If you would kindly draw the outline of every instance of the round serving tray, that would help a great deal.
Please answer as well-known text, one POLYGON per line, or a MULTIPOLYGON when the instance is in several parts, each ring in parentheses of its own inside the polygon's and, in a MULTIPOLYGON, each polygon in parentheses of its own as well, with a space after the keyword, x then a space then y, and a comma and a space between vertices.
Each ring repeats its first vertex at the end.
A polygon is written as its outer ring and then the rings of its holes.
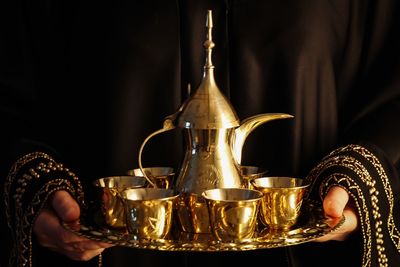
POLYGON ((303 207, 299 221, 296 225, 287 231, 273 231, 260 225, 253 238, 233 241, 231 242, 221 242, 217 240, 210 234, 194 234, 179 231, 177 227, 171 230, 170 235, 163 239, 152 240, 146 239, 141 239, 134 235, 129 235, 125 229, 114 229, 106 225, 98 212, 86 212, 82 214, 80 221, 69 223, 63 222, 63 226, 67 229, 79 235, 87 238, 93 240, 110 243, 115 245, 135 248, 168 251, 237 251, 263 249, 282 247, 308 242, 332 232, 339 228, 345 221, 345 217, 337 218, 331 218, 324 215, 322 208, 307 201, 307 203, 303 203, 303 207))

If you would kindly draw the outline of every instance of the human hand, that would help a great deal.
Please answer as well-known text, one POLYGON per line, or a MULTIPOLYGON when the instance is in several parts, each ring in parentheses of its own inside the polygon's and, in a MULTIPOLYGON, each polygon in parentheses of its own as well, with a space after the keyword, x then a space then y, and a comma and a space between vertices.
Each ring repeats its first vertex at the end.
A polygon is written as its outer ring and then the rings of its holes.
POLYGON ((71 222, 80 218, 80 209, 78 204, 67 191, 56 191, 49 201, 49 208, 44 208, 39 214, 34 224, 33 229, 39 244, 52 250, 65 255, 73 260, 82 261, 87 261, 98 255, 106 248, 112 246, 110 244, 94 241, 78 236, 67 230, 60 224, 60 220, 67 222, 71 222))
POLYGON ((342 241, 348 238, 350 234, 357 230, 358 226, 358 220, 357 213, 356 209, 351 201, 349 201, 349 194, 342 188, 338 186, 333 186, 328 192, 324 199, 323 204, 323 208, 326 215, 330 217, 340 217, 343 215, 345 216, 345 220, 344 224, 337 229, 337 230, 315 240, 318 242, 323 242, 331 240, 342 241))

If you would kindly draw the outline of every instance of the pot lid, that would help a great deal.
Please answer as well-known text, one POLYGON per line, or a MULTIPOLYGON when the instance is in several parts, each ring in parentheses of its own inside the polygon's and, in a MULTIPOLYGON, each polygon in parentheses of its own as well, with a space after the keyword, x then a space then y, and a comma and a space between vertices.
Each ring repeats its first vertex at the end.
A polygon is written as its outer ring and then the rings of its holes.
POLYGON ((220 90, 217 85, 214 78, 214 66, 212 63, 212 50, 215 46, 215 44, 212 40, 212 29, 213 25, 212 18, 212 13, 210 9, 207 14, 207 20, 206 24, 207 30, 207 38, 203 45, 206 51, 206 56, 202 80, 196 91, 186 101, 183 105, 181 113, 178 116, 178 126, 182 128, 209 129, 231 128, 239 126, 239 120, 230 102, 220 90))

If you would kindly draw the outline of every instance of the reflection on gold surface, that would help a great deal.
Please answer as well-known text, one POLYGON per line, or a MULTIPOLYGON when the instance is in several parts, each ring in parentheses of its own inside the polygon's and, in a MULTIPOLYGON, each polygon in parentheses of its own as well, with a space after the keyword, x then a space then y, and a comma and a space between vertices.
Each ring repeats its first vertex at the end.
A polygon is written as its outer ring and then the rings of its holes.
POLYGON ((122 192, 121 195, 124 203, 126 216, 126 225, 129 233, 140 238, 149 239, 160 239, 165 237, 169 233, 172 224, 174 203, 177 196, 171 189, 147 188, 143 188, 141 189, 129 189, 122 192))
POLYGON ((303 180, 298 178, 282 177, 264 177, 262 178, 258 178, 252 181, 254 188, 261 191, 263 194, 263 198, 261 204, 261 220, 264 224, 273 229, 288 229, 296 223, 299 216, 304 194, 306 189, 309 186, 303 184, 303 180))
POLYGON ((261 225, 260 228, 256 228, 253 237, 248 239, 241 239, 229 241, 219 241, 211 234, 197 234, 182 232, 177 228, 171 228, 170 232, 165 238, 157 239, 144 239, 132 234, 127 234, 125 230, 112 228, 105 224, 103 217, 96 213, 83 213, 79 222, 61 223, 64 227, 78 235, 83 236, 92 240, 100 241, 120 246, 145 249, 172 251, 239 251, 283 247, 308 242, 337 230, 345 221, 345 217, 336 218, 325 217, 324 213, 321 207, 312 203, 303 203, 301 216, 296 224, 287 230, 274 230, 261 225))
POLYGON ((203 197, 206 199, 208 207, 212 232, 219 241, 227 241, 242 240, 252 238, 254 234, 257 220, 258 208, 262 197, 262 193, 258 191, 247 189, 231 188, 210 189, 203 193, 203 197))
MULTIPOLYGON (((149 179, 151 179, 157 188, 165 188, 169 189, 173 188, 174 179, 175 175, 174 171, 172 167, 147 167, 143 169, 149 179)), ((133 176, 144 176, 140 168, 135 168, 137 169, 128 170, 127 174, 133 176)), ((152 187, 150 183, 148 187, 152 187)))
POLYGON ((182 131, 185 138, 186 149, 178 176, 176 180, 174 190, 184 194, 192 194, 197 201, 187 201, 179 202, 191 204, 189 208, 184 205, 178 205, 178 215, 183 230, 195 233, 209 233, 209 227, 204 224, 207 220, 203 216, 207 211, 204 202, 200 196, 205 190, 219 188, 243 188, 243 179, 240 172, 240 168, 243 146, 249 134, 262 124, 275 120, 293 118, 292 114, 272 113, 257 114, 240 121, 230 101, 219 88, 214 77, 215 66, 212 61, 212 52, 215 46, 212 36, 212 11, 208 9, 206 23, 206 37, 203 44, 205 51, 205 61, 202 80, 195 90, 184 102, 175 113, 166 117, 162 128, 148 135, 143 142, 139 150, 138 165, 142 166, 141 159, 144 146, 153 137, 179 127, 182 131))
POLYGON ((202 196, 194 194, 186 193, 181 193, 178 198, 177 205, 177 218, 179 225, 184 232, 195 233, 210 233, 210 224, 208 211, 207 204, 205 200, 202 196))
POLYGON ((254 189, 252 182, 254 179, 263 177, 268 171, 264 168, 256 166, 250 166, 242 165, 238 168, 240 168, 240 173, 243 179, 243 183, 244 183, 243 187, 246 188, 250 189, 254 189))
POLYGON ((145 187, 146 181, 143 177, 127 176, 114 176, 108 177, 101 178, 97 180, 93 183, 100 198, 102 205, 101 210, 102 208, 103 215, 106 222, 109 226, 118 228, 125 227, 125 216, 124 207, 119 195, 123 190, 131 188, 138 188, 145 187))

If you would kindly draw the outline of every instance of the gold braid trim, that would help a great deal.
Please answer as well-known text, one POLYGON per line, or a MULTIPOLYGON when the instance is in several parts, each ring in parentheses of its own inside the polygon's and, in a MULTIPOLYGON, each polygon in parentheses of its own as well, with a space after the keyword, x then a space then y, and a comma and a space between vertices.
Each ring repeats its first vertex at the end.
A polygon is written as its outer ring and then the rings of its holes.
MULTIPOLYGON (((26 155, 16 161, 11 168, 5 182, 4 191, 4 198, 6 210, 6 214, 8 225, 10 228, 11 226, 11 222, 12 222, 10 213, 11 211, 11 207, 9 202, 10 198, 9 195, 11 191, 11 187, 14 181, 17 174, 21 168, 22 167, 33 160, 40 158, 46 159, 50 161, 52 161, 51 157, 45 153, 41 152, 34 152, 26 155)), ((21 181, 21 184, 24 188, 26 185, 26 181, 21 181)), ((17 193, 24 189, 20 187, 20 188, 17 192, 17 193)), ((30 179, 26 176, 22 178, 24 178, 28 180, 30 179)))
POLYGON ((101 252, 98 256, 98 267, 102 267, 102 255, 101 252))
POLYGON ((34 152, 26 155, 18 160, 12 167, 6 179, 4 191, 6 212, 7 219, 9 227, 12 229, 14 244, 9 262, 10 266, 27 266, 32 267, 32 239, 33 223, 49 197, 54 192, 60 190, 65 190, 71 193, 81 205, 84 205, 84 197, 81 183, 75 174, 61 164, 57 163, 47 154, 40 152, 34 152), (32 192, 32 187, 39 187, 36 192, 32 192), (14 208, 14 216, 12 216, 12 208, 14 208))
MULTIPOLYGON (((375 225, 374 230, 376 241, 376 248, 379 266, 385 267, 388 266, 388 259, 385 253, 385 248, 383 236, 381 214, 379 210, 379 203, 378 199, 379 191, 376 186, 376 181, 372 178, 370 173, 364 165, 354 157, 340 154, 346 152, 356 152, 370 162, 377 171, 384 188, 390 207, 388 226, 390 230, 391 241, 398 240, 398 235, 392 233, 397 230, 394 224, 392 209, 394 201, 393 196, 387 176, 382 165, 376 157, 369 151, 365 148, 357 145, 350 145, 345 147, 337 149, 324 158, 321 163, 316 166, 311 172, 307 178, 312 187, 316 187, 317 178, 327 169, 335 167, 341 167, 351 171, 358 176, 368 189, 368 195, 372 205, 372 215, 375 222, 367 224, 370 220, 366 212, 358 210, 360 219, 363 219, 368 226, 362 226, 364 253, 362 259, 362 266, 371 266, 371 257, 372 237, 370 225, 375 225)), ((366 201, 362 194, 359 194, 360 187, 352 180, 347 176, 335 174, 337 175, 327 177, 321 185, 319 192, 321 198, 327 192, 328 188, 332 186, 332 182, 347 188, 349 193, 350 186, 355 190, 359 198, 355 202, 361 201, 363 207, 366 201)), ((307 194, 311 194, 311 187, 307 194)), ((398 249, 398 243, 395 243, 395 244, 398 249)))
POLYGON ((20 222, 17 221, 16 229, 19 234, 17 242, 21 244, 20 248, 15 251, 20 257, 17 261, 19 266, 27 266, 32 267, 32 262, 33 248, 32 243, 33 223, 38 215, 40 210, 42 209, 50 195, 54 192, 60 190, 65 190, 69 192, 75 196, 76 192, 71 184, 68 180, 62 179, 56 179, 44 185, 42 189, 37 193, 30 204, 27 209, 20 222), (20 256, 26 255, 23 257, 20 256))
POLYGON ((378 173, 384 187, 386 197, 389 204, 389 216, 387 222, 387 226, 389 230, 389 235, 393 243, 396 247, 400 253, 400 233, 398 229, 395 224, 393 216, 394 199, 393 192, 390 182, 386 173, 382 165, 379 161, 377 157, 365 148, 357 145, 350 145, 343 148, 343 151, 354 151, 358 153, 369 161, 374 167, 378 173))

